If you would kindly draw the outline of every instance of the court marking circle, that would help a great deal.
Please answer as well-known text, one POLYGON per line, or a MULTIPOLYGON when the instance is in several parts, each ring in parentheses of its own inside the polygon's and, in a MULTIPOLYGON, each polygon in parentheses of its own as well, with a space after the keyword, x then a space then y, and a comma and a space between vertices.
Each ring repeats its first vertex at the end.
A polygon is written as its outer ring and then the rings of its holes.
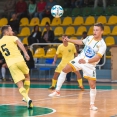
POLYGON ((47 115, 51 114, 56 112, 56 110, 48 107, 39 107, 41 106, 37 107, 39 106, 34 106, 33 109, 27 109, 27 106, 19 105, 1 105, 0 108, 0 115, 3 117, 33 117, 47 115))

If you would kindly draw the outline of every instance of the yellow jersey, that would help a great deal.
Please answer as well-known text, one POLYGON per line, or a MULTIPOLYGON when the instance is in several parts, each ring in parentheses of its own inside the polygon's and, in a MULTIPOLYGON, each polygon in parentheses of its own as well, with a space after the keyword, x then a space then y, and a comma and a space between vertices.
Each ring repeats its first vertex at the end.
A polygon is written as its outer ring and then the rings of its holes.
POLYGON ((9 67, 14 64, 18 62, 24 61, 24 59, 19 50, 16 43, 17 42, 15 41, 19 39, 15 36, 3 36, 0 40, 0 50, 6 61, 8 67, 9 67))
POLYGON ((58 54, 62 54, 62 58, 61 62, 66 63, 67 63, 74 58, 74 54, 76 53, 76 49, 74 44, 70 43, 69 42, 67 46, 65 46, 62 44, 59 45, 56 53, 58 56, 58 54))

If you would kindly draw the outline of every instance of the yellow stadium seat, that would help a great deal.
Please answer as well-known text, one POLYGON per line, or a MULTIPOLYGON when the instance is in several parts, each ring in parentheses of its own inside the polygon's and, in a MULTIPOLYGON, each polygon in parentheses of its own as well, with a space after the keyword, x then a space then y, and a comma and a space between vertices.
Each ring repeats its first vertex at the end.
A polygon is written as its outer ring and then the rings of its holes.
POLYGON ((105 42, 107 46, 110 46, 115 45, 115 40, 113 36, 109 36, 105 38, 105 42))
POLYGON ((93 33, 93 26, 91 26, 88 31, 87 35, 92 35, 93 33))
POLYGON ((83 17, 79 16, 75 18, 74 21, 72 25, 75 26, 84 24, 84 20, 83 17))
POLYGON ((87 30, 85 26, 80 26, 77 30, 75 34, 73 35, 77 36, 81 36, 84 31, 88 31, 87 30))
POLYGON ((104 30, 103 35, 109 35, 111 32, 110 27, 108 26, 104 26, 104 30))
POLYGON ((22 42, 23 44, 27 44, 28 46, 28 40, 26 36, 25 38, 23 38, 22 42))
POLYGON ((113 25, 117 24, 117 16, 110 16, 108 22, 107 21, 106 25, 113 25))
POLYGON ((36 18, 32 18, 30 22, 29 26, 33 26, 41 24, 40 23, 40 22, 39 18, 35 17, 36 18))
MULTIPOLYGON (((105 42, 107 46, 110 46, 115 45, 115 40, 113 36, 109 36, 105 38, 105 42)), ((105 55, 107 56, 105 57, 110 59, 111 57, 111 55, 105 55)))
POLYGON ((62 36, 64 34, 64 30, 63 27, 56 27, 54 30, 55 37, 56 36, 62 36))
POLYGON ((100 23, 105 24, 107 23, 107 21, 106 16, 99 16, 97 19, 96 23, 102 22, 100 23))
POLYGON ((58 37, 58 40, 62 41, 62 37, 58 37))
POLYGON ((114 26, 112 30, 112 33, 109 34, 115 36, 116 35, 117 37, 117 26, 114 26))
POLYGON ((44 48, 37 48, 33 56, 35 58, 44 58, 45 56, 45 52, 44 48))
POLYGON ((82 24, 87 26, 90 25, 94 25, 95 23, 95 18, 92 16, 88 16, 86 19, 84 24, 82 24))
POLYGON ((53 18, 52 23, 51 22, 50 26, 57 26, 61 24, 61 18, 53 18))
POLYGON ((16 36, 29 36, 30 35, 30 31, 29 27, 24 27, 20 30, 22 31, 16 36))
POLYGON ((56 49, 54 48, 49 48, 47 51, 47 52, 45 56, 45 58, 53 58, 54 57, 56 53, 56 49))
POLYGON ((62 20, 64 21, 59 25, 63 26, 67 26, 72 24, 72 18, 70 17, 66 17, 62 20))
POLYGON ((29 24, 29 19, 27 18, 22 18, 20 21, 20 26, 28 26, 29 24))
POLYGON ((65 31, 65 35, 70 36, 74 35, 75 33, 75 28, 71 26, 70 26, 68 27, 67 27, 65 31))
POLYGON ((47 21, 50 25, 50 19, 48 17, 44 17, 46 18, 43 18, 39 26, 45 26, 47 21))
POLYGON ((1 27, 8 24, 8 19, 7 18, 3 18, 1 19, 0 20, 0 27, 1 27))
POLYGON ((77 37, 70 37, 70 39, 77 40, 77 37))

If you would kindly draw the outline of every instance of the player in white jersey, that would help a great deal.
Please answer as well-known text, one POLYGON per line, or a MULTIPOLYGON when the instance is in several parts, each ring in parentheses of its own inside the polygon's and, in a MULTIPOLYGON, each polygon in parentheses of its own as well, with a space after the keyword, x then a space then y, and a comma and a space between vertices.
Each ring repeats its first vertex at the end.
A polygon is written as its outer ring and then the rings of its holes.
POLYGON ((72 71, 82 70, 83 71, 83 75, 88 81, 90 88, 90 109, 93 110, 97 110, 98 108, 94 105, 96 94, 96 68, 95 68, 97 63, 99 62, 101 58, 104 54, 106 50, 106 45, 103 39, 102 40, 102 35, 104 30, 104 26, 100 23, 96 23, 94 26, 93 31, 93 35, 91 36, 86 37, 84 40, 72 40, 67 38, 63 38, 69 42, 71 42, 80 45, 85 45, 85 46, 81 53, 67 64, 65 68, 62 71, 59 76, 57 84, 56 90, 50 94, 49 95, 50 97, 59 96, 60 96, 60 89, 62 85, 65 80, 66 76, 66 74, 72 71))

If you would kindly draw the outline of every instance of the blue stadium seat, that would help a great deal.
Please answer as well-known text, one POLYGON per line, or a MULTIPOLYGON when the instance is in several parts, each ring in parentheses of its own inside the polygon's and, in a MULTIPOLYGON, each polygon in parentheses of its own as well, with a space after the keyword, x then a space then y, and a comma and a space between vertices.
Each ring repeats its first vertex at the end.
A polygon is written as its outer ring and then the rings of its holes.
MULTIPOLYGON (((54 59, 52 58, 46 58, 45 60, 45 64, 39 66, 39 72, 41 71, 45 71, 45 81, 47 77, 47 75, 46 71, 48 71, 49 72, 48 76, 49 75, 48 79, 49 77, 50 79, 50 70, 54 67, 56 67, 52 65, 54 59)), ((41 73, 39 73, 39 74, 40 74, 41 73)), ((39 77, 40 77, 40 76, 39 75, 39 77)))

